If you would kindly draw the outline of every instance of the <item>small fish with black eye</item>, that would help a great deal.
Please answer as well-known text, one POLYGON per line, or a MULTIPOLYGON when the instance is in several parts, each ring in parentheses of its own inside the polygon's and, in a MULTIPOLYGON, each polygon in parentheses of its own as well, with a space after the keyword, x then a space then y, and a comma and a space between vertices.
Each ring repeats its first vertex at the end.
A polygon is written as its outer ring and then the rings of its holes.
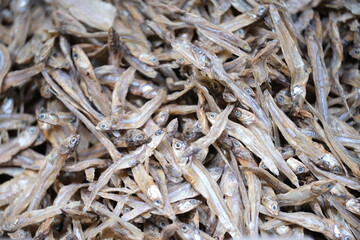
POLYGON ((141 145, 147 142, 148 142, 149 138, 142 130, 138 129, 131 129, 129 130, 128 130, 121 136, 115 139, 114 142, 117 147, 133 147, 141 145))

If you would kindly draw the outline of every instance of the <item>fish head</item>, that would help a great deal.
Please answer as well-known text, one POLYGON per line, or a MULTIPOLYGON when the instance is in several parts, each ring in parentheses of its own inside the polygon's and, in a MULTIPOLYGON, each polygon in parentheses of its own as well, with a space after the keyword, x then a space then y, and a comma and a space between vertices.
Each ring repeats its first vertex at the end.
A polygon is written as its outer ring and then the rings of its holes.
POLYGON ((320 159, 321 162, 324 168, 331 171, 333 173, 339 175, 343 175, 344 173, 344 172, 338 160, 330 153, 325 153, 320 159))
POLYGON ((263 202, 264 206, 270 213, 274 215, 278 215, 279 213, 280 207, 279 209, 278 202, 273 200, 268 199, 270 200, 267 200, 263 202))
POLYGON ((163 208, 164 206, 164 204, 161 193, 156 185, 151 185, 147 190, 146 194, 156 207, 163 208))
POLYGON ((333 233, 336 238, 336 239, 343 240, 355 240, 355 238, 351 232, 344 227, 338 224, 335 224, 333 229, 333 233))
POLYGON ((206 116, 210 123, 214 124, 216 120, 216 119, 218 116, 218 114, 213 112, 208 112, 207 111, 206 116))
POLYGON ((114 130, 114 128, 118 121, 114 116, 111 115, 104 118, 96 125, 96 129, 101 131, 114 130))
POLYGON ((80 70, 85 71, 92 67, 91 63, 84 51, 80 46, 76 45, 72 47, 72 57, 75 64, 79 71, 80 70))
POLYGON ((286 160, 286 161, 289 166, 294 172, 296 174, 303 174, 308 172, 309 171, 307 167, 299 161, 295 159, 292 157, 290 157, 290 158, 286 160))
POLYGON ((277 199, 273 190, 271 187, 265 185, 263 186, 262 187, 262 192, 261 203, 270 213, 274 215, 278 215, 279 213, 280 207, 279 207, 277 199))
POLYGON ((358 215, 360 215, 360 198, 350 198, 350 199, 346 201, 345 206, 347 210, 358 215))
POLYGON ((141 53, 139 56, 139 60, 151 66, 157 66, 159 65, 159 61, 158 58, 151 54, 147 53, 141 53))
POLYGON ((311 191, 315 193, 320 194, 325 193, 329 191, 334 187, 337 182, 336 180, 325 180, 323 181, 318 181, 311 183, 311 191))
POLYGON ((201 204, 201 201, 196 199, 185 199, 187 200, 183 200, 176 203, 175 207, 178 212, 187 212, 199 205, 201 204))
POLYGON ((127 130, 123 137, 123 140, 127 142, 130 146, 137 146, 142 144, 146 142, 147 142, 148 138, 145 133, 141 130, 137 129, 129 129, 131 130, 127 130))
POLYGON ((179 231, 184 235, 185 239, 189 239, 198 240, 202 239, 200 235, 200 232, 193 226, 189 224, 182 223, 179 227, 179 231))
POLYGON ((74 134, 67 138, 62 142, 60 148, 59 146, 59 150, 60 154, 67 154, 73 152, 76 147, 77 147, 80 142, 80 135, 78 134, 74 134))
POLYGON ((176 163, 180 166, 184 166, 188 164, 190 159, 189 157, 185 157, 183 154, 186 148, 186 143, 180 140, 174 138, 172 142, 172 146, 175 157, 175 159, 176 163))
POLYGON ((246 124, 244 125, 249 125, 253 123, 255 120, 255 115, 252 113, 241 108, 238 107, 234 109, 234 114, 235 116, 240 122, 246 124))
POLYGON ((41 113, 37 116, 37 120, 53 125, 56 125, 57 124, 59 120, 58 116, 54 113, 53 112, 49 112, 47 113, 41 113))
POLYGON ((263 5, 260 5, 255 8, 254 9, 254 14, 257 18, 261 17, 266 13, 268 9, 267 6, 263 5))
POLYGON ((18 138, 18 144, 21 146, 26 146, 30 144, 35 141, 38 136, 40 132, 40 131, 39 127, 35 126, 30 126, 32 127, 29 127, 22 132, 20 134, 18 138))

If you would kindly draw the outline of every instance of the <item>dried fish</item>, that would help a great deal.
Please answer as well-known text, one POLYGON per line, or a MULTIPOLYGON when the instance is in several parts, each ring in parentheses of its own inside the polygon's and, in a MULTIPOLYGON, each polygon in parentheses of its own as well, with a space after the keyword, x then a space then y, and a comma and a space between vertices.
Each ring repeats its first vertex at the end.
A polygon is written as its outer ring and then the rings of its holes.
POLYGON ((106 117, 99 122, 96 127, 97 129, 102 131, 109 130, 131 129, 138 128, 144 125, 145 123, 161 104, 165 98, 166 94, 166 89, 162 89, 158 92, 158 96, 150 100, 145 104, 136 112, 129 114, 113 114, 106 117))
POLYGON ((112 4, 100 1, 101 0, 92 1, 88 1, 80 2, 72 0, 67 0, 65 1, 56 1, 61 7, 68 10, 71 14, 79 20, 84 22, 88 25, 95 28, 106 31, 112 26, 115 16, 116 12, 116 8, 112 4))
POLYGON ((0 45, 0 89, 1 89, 4 78, 7 74, 11 67, 11 62, 9 50, 7 49, 5 45, 1 44, 0 45))
POLYGON ((12 204, 7 207, 4 214, 6 218, 10 217, 15 216, 20 213, 26 208, 30 211, 36 209, 39 205, 42 198, 45 194, 47 190, 54 181, 61 168, 64 164, 68 157, 74 150, 80 142, 80 135, 73 135, 66 139, 56 148, 50 153, 46 157, 37 177, 34 182, 30 188, 28 188, 17 197, 12 204), (21 205, 17 204, 21 201, 21 205))
POLYGON ((278 215, 280 208, 279 210, 279 205, 277 197, 274 191, 271 187, 267 186, 263 185, 265 186, 262 186, 262 193, 261 202, 264 207, 271 213, 275 215, 278 215))
POLYGON ((291 96, 295 107, 301 107, 304 101, 306 93, 306 86, 310 72, 301 56, 296 42, 286 26, 281 20, 281 17, 277 9, 274 5, 270 5, 270 14, 272 19, 274 23, 275 29, 287 64, 288 64, 291 75, 291 96))
POLYGON ((39 134, 40 130, 38 127, 29 127, 22 132, 21 132, 17 138, 11 140, 5 144, 1 145, 0 150, 0 163, 4 163, 10 160, 13 156, 32 145, 37 138, 39 134))
POLYGON ((114 1, 92 0, 15 1, 3 0, 0 6, 0 236, 13 239, 241 239, 275 238, 312 239, 360 239, 359 203, 360 181, 360 74, 358 61, 360 57, 359 4, 354 0, 313 1, 237 0, 178 0, 114 1))
POLYGON ((219 218, 220 221, 234 238, 239 238, 240 236, 239 230, 237 228, 232 222, 233 217, 231 213, 227 207, 220 194, 221 191, 218 186, 210 176, 208 172, 198 160, 194 159, 190 159, 190 157, 186 157, 182 154, 185 148, 185 145, 182 141, 174 140, 173 145, 174 152, 176 156, 176 162, 181 169, 185 178, 192 184, 194 188, 202 194, 207 200, 207 202, 212 210, 214 211, 219 218))
POLYGON ((319 196, 320 196, 328 192, 333 188, 337 181, 333 180, 327 180, 325 181, 315 181, 311 183, 290 191, 289 192, 277 195, 277 198, 279 206, 295 206, 300 205, 313 200, 319 196))

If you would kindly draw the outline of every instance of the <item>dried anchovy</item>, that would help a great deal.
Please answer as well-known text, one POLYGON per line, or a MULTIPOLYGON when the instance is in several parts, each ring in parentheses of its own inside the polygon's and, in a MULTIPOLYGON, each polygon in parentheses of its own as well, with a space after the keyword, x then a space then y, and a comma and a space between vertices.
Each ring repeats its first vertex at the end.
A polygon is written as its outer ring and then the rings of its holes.
POLYGON ((183 1, 156 0, 120 1, 88 0, 18 1, 2 0, 0 7, 0 237, 14 239, 245 239, 271 238, 314 239, 320 238, 349 240, 360 239, 360 74, 359 68, 360 50, 360 4, 354 0, 315 1, 305 0, 279 0, 183 1))

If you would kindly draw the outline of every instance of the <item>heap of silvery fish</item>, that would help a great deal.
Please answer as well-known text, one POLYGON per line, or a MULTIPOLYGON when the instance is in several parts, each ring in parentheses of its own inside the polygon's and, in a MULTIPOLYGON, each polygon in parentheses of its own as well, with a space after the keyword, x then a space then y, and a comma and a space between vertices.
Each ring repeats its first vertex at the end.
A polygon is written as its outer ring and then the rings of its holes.
POLYGON ((0 237, 10 239, 134 239, 182 239, 186 240, 213 239, 338 239, 345 240, 360 239, 360 1, 354 0, 132 0, 0 0, 0 237))

